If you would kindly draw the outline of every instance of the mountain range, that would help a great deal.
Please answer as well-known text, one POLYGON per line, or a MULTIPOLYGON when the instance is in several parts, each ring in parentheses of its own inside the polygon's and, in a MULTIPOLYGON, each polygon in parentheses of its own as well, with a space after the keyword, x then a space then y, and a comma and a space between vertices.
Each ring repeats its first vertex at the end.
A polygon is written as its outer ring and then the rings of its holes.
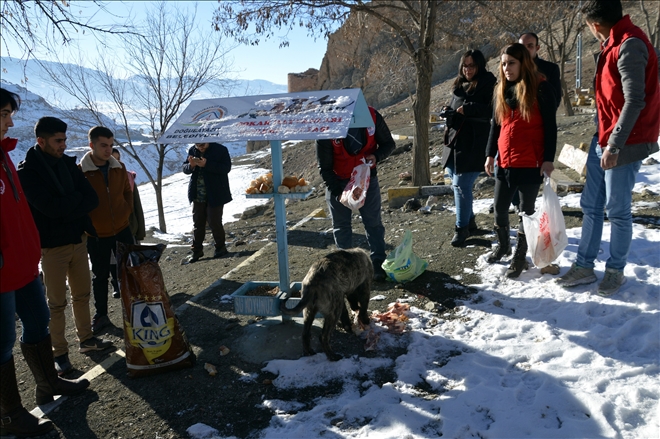
MULTIPOLYGON (((52 116, 60 118, 68 124, 66 153, 79 159, 88 151, 87 130, 98 123, 88 111, 80 108, 79 103, 65 91, 49 82, 43 65, 55 69, 56 63, 32 59, 27 61, 9 57, 1 57, 0 83, 2 87, 19 95, 21 102, 20 110, 13 117, 14 126, 10 130, 9 135, 19 139, 18 147, 9 155, 16 164, 25 157, 27 150, 35 144, 33 128, 38 119, 45 116, 52 116)), ((206 99, 217 97, 287 93, 287 86, 264 80, 251 80, 231 79, 220 86, 212 84, 202 89, 195 95, 193 99, 206 99), (219 95, 218 89, 226 95, 219 95)), ((155 148, 148 146, 150 141, 136 121, 130 134, 134 143, 144 145, 142 161, 149 164, 150 171, 154 176, 157 163, 157 154, 155 148)), ((188 147, 183 145, 166 154, 163 177, 180 172, 188 147)), ((146 174, 128 154, 122 154, 122 158, 128 169, 136 170, 138 183, 147 182, 146 174)), ((246 152, 244 142, 227 145, 232 156, 240 155, 246 152)), ((117 125, 114 121, 116 115, 107 110, 102 117, 104 126, 113 127, 117 125)), ((117 140, 124 143, 127 139, 119 131, 115 130, 117 140)), ((94 69, 84 68, 85 75, 91 77, 97 73, 94 69)))

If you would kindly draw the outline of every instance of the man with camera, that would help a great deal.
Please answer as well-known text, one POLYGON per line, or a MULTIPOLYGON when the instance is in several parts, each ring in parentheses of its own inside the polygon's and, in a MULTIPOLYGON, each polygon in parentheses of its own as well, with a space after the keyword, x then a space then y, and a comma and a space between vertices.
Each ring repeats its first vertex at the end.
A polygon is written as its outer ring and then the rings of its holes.
POLYGON ((188 156, 183 165, 183 173, 191 175, 188 190, 188 197, 193 206, 192 210, 193 218, 193 231, 192 254, 185 259, 183 263, 195 263, 203 256, 203 243, 205 236, 207 221, 211 229, 215 244, 214 258, 219 258, 229 253, 225 245, 225 233, 222 222, 223 210, 224 205, 232 201, 228 178, 228 174, 231 169, 231 158, 226 147, 218 143, 197 143, 188 150, 188 156))

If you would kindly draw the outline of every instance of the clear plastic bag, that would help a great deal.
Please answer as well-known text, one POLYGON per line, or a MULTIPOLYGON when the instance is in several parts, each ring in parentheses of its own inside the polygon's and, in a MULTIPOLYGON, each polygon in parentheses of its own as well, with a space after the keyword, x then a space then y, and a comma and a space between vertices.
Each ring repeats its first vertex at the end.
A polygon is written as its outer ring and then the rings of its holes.
POLYGON ((541 208, 532 215, 522 215, 524 228, 527 240, 530 255, 535 266, 542 268, 551 264, 561 253, 566 247, 568 243, 564 219, 558 197, 552 188, 548 177, 544 184, 541 208))
POLYGON ((420 258, 412 252, 412 231, 406 230, 402 241, 397 248, 388 255, 382 266, 390 280, 403 283, 414 279, 424 272, 428 265, 428 262, 420 258))
POLYGON ((371 161, 366 162, 364 158, 362 160, 363 163, 355 167, 352 172, 351 177, 340 198, 340 202, 347 207, 354 211, 358 211, 364 205, 370 181, 370 175, 371 161))

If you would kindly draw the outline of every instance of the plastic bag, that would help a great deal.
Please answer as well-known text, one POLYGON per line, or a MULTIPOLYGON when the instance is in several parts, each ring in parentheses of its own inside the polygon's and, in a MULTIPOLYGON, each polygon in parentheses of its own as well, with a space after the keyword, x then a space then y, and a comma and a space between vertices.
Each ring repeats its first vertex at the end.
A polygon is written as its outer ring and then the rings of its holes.
POLYGON ((414 279, 424 272, 428 265, 428 262, 420 258, 412 252, 412 232, 406 229, 403 240, 396 249, 389 254, 383 263, 382 267, 388 276, 390 280, 403 283, 414 279))
POLYGON ((188 342, 184 331, 172 307, 158 262, 166 246, 162 244, 152 245, 130 245, 117 242, 117 252, 122 308, 124 320, 124 335, 128 376, 133 377, 144 376, 193 366, 196 358, 188 342))
POLYGON ((358 165, 353 169, 350 180, 341 195, 340 202, 347 207, 354 211, 358 211, 364 204, 366 197, 370 181, 370 175, 371 161, 367 162, 362 158, 362 164, 358 165))
POLYGON ((551 264, 561 253, 566 247, 568 243, 564 219, 558 197, 550 185, 550 180, 546 177, 543 190, 541 208, 530 216, 522 214, 523 224, 527 240, 530 255, 535 266, 542 268, 551 264))

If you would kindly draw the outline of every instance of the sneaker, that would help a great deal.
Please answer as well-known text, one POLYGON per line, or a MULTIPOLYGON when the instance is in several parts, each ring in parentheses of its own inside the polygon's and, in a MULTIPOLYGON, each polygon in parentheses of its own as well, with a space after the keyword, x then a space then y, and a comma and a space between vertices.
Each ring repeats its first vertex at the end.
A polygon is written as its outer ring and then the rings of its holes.
POLYGON ((62 376, 73 370, 73 368, 70 362, 67 353, 59 356, 54 357, 54 365, 57 372, 58 376, 62 376))
POLYGON ((83 353, 91 351, 98 351, 106 349, 112 346, 112 342, 107 340, 102 339, 92 336, 92 337, 80 343, 79 352, 83 353))
POLYGON ((584 268, 579 266, 574 263, 571 267, 568 272, 556 280, 556 284, 557 284, 563 287, 571 287, 579 285, 594 283, 597 279, 593 269, 591 268, 584 268))
POLYGON ((91 328, 93 333, 95 334, 99 332, 105 327, 111 324, 111 323, 107 315, 101 316, 97 316, 95 315, 92 320, 92 326, 91 328))
POLYGON ((622 285, 626 282, 626 278, 623 273, 623 271, 619 271, 615 269, 606 268, 605 273, 603 280, 598 287, 598 294, 605 297, 610 296, 616 293, 622 285))
POLYGON ((228 251, 226 247, 222 247, 224 248, 217 249, 215 250, 213 258, 217 259, 225 256, 228 254, 228 251))

